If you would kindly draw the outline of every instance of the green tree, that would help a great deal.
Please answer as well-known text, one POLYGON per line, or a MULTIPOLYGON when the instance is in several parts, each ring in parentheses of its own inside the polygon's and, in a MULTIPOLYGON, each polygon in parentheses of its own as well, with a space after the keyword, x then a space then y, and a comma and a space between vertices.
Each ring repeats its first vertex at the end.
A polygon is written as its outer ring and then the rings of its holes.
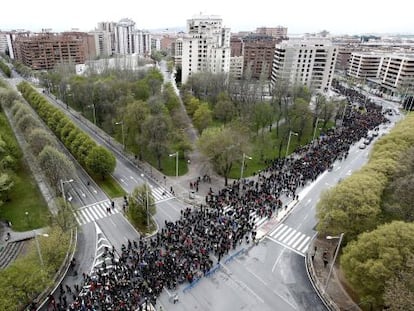
POLYGON ((407 262, 391 279, 386 281, 385 293, 384 294, 384 299, 387 310, 392 311, 399 311, 414 310, 414 257, 409 257, 407 262))
POLYGON ((19 119, 16 124, 16 125, 23 133, 26 137, 36 128, 40 127, 40 122, 31 114, 27 114, 19 119))
POLYGON ((227 97, 228 98, 220 98, 214 107, 213 112, 214 117, 225 124, 229 122, 236 116, 237 112, 236 108, 231 99, 227 97))
POLYGON ((45 130, 41 128, 35 128, 37 129, 33 129, 29 135, 28 140, 29 145, 31 149, 36 156, 42 151, 44 147, 48 145, 49 146, 56 147, 56 144, 54 139, 50 133, 45 130))
POLYGON ((150 92, 150 95, 153 96, 159 94, 161 91, 161 87, 163 82, 163 78, 162 74, 159 70, 155 69, 152 69, 148 71, 146 76, 145 79, 148 84, 150 92))
POLYGON ((138 141, 136 145, 138 148, 138 154, 141 160, 144 148, 141 143, 142 137, 142 128, 143 124, 150 114, 150 109, 147 103, 141 100, 137 100, 128 103, 124 109, 123 116, 126 145, 134 145, 138 141))
POLYGON ((62 153, 51 146, 45 146, 38 156, 39 166, 43 171, 48 180, 51 187, 59 194, 60 188, 60 180, 66 180, 70 178, 75 175, 75 170, 72 162, 62 153))
POLYGON ((141 100, 146 101, 150 96, 150 88, 146 79, 141 79, 134 83, 132 91, 136 100, 141 100))
MULTIPOLYGON (((156 210, 155 201, 152 192, 148 184, 146 183, 135 188, 129 196, 128 203, 129 201, 127 214, 129 219, 139 228, 146 227, 147 225, 147 219, 150 219, 150 216, 156 214, 156 210)), ((152 223, 151 219, 149 223, 152 223)))
POLYGON ((9 174, 5 173, 1 173, 0 176, 0 198, 1 202, 4 202, 9 200, 9 194, 14 185, 14 182, 12 178, 9 174))
POLYGON ((334 188, 323 193, 320 200, 317 205, 317 215, 319 222, 317 227, 320 232, 324 234, 339 234, 345 231, 347 240, 353 240, 359 233, 371 230, 377 226, 381 213, 381 209, 380 205, 382 192, 385 186, 384 177, 380 174, 369 174, 356 173, 343 181, 334 188))
POLYGON ((62 231, 63 232, 67 232, 77 226, 77 223, 74 214, 74 210, 71 204, 68 202, 59 197, 56 201, 57 208, 57 213, 52 215, 51 217, 52 225, 59 227, 62 231))
POLYGON ((246 152, 249 146, 247 142, 248 140, 247 129, 241 126, 233 124, 230 126, 207 128, 200 137, 197 144, 199 149, 211 162, 216 172, 224 177, 226 187, 228 182, 228 177, 235 162, 240 161, 241 155, 246 152))
POLYGON ((195 112, 193 116, 193 121, 194 125, 200 133, 210 125, 212 121, 212 113, 209 107, 208 103, 202 103, 195 112))
POLYGON ((147 149, 150 152, 156 157, 157 161, 157 169, 162 170, 161 164, 161 160, 162 156, 168 152, 169 148, 171 128, 171 121, 168 115, 162 114, 157 115, 148 117, 144 123, 142 128, 143 134, 143 141, 146 143, 147 149))
POLYGON ((352 285, 353 289, 356 290, 362 301, 367 301, 372 303, 374 308, 379 310, 384 304, 383 298, 386 282, 394 277, 398 276, 399 271, 404 270, 408 261, 414 254, 414 223, 406 223, 399 221, 394 222, 382 225, 373 231, 361 234, 356 241, 352 241, 344 248, 340 263, 348 282, 352 285))
POLYGON ((88 168, 93 174, 100 175, 103 180, 106 176, 114 171, 116 164, 116 160, 113 154, 105 148, 101 146, 95 146, 90 151, 85 161, 88 168))

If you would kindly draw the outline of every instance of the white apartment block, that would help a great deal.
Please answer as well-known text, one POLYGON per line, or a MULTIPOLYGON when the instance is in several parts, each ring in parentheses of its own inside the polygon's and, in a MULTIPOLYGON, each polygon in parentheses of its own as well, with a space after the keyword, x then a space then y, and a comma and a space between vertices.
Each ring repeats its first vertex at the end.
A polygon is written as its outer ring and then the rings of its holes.
POLYGON ((244 56, 234 56, 232 57, 230 57, 230 75, 235 78, 237 79, 241 79, 243 75, 244 56))
POLYGON ((146 56, 151 54, 151 36, 149 32, 141 30, 135 29, 135 22, 130 19, 126 18, 121 20, 114 26, 115 38, 115 53, 122 55, 133 54, 137 54, 146 56))
POLYGON ((135 38, 134 37, 134 30, 135 22, 129 19, 125 18, 120 20, 115 27, 115 52, 118 54, 122 54, 124 55, 129 54, 133 54, 135 45, 134 42, 135 38))
POLYGON ((337 54, 337 47, 332 44, 330 40, 313 38, 311 39, 292 39, 276 44, 271 80, 273 86, 280 81, 287 81, 291 84, 295 84, 299 83, 316 90, 325 90, 330 87, 333 77, 337 54))
POLYGON ((230 29, 222 27, 222 19, 215 15, 209 16, 199 15, 187 20, 187 33, 182 40, 182 83, 186 83, 189 76, 194 73, 199 72, 224 73, 229 73, 230 69, 230 29))
POLYGON ((349 60, 348 75, 352 77, 360 79, 373 78, 377 77, 382 59, 382 55, 374 52, 352 52, 349 60))
POLYGON ((393 95, 400 93, 408 93, 412 94, 414 90, 414 54, 399 54, 388 54, 384 55, 381 64, 379 68, 379 72, 378 76, 380 83, 382 91, 387 93, 393 95))
POLYGON ((96 56, 105 57, 111 56, 113 54, 112 35, 110 32, 106 31, 98 30, 93 31, 88 33, 94 36, 96 51, 96 56))
POLYGON ((172 54, 174 58, 174 61, 177 66, 181 66, 182 64, 183 46, 183 39, 182 37, 178 37, 172 45, 172 54))
POLYGON ((0 30, 0 53, 5 53, 8 49, 7 33, 5 32, 1 32, 0 30))

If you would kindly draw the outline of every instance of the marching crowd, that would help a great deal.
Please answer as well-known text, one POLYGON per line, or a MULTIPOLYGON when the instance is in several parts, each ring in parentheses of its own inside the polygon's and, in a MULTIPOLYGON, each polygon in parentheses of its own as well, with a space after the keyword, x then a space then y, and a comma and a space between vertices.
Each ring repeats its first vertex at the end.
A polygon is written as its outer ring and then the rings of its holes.
POLYGON ((190 283, 206 274, 216 263, 242 243, 256 243, 256 232, 255 223, 258 218, 270 217, 283 207, 282 197, 287 196, 296 200, 298 190, 308 182, 315 180, 319 174, 330 168, 336 160, 346 158, 351 145, 367 135, 368 131, 387 121, 381 112, 381 109, 360 93, 335 85, 336 90, 347 96, 349 103, 357 102, 364 103, 364 109, 354 109, 350 104, 347 108, 342 126, 337 129, 329 131, 312 143, 297 149, 290 157, 271 161, 266 169, 258 173, 252 178, 235 181, 229 186, 216 193, 210 191, 205 204, 198 208, 187 208, 181 211, 180 218, 174 222, 165 221, 165 226, 151 238, 129 241, 118 253, 115 248, 106 250, 107 263, 90 275, 83 274, 82 286, 76 286, 72 289, 61 287, 58 299, 49 305, 56 310, 145 310, 144 306, 148 301, 154 305, 163 288, 174 289, 184 283, 190 283))

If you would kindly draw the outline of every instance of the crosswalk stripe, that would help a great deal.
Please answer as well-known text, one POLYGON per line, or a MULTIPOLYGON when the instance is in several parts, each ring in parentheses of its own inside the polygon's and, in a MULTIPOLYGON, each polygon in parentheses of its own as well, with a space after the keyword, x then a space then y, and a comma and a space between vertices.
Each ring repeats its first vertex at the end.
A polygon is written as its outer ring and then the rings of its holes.
POLYGON ((297 231, 295 235, 290 238, 291 239, 286 242, 286 243, 289 247, 291 243, 294 242, 301 233, 302 232, 297 231))
POLYGON ((293 229, 290 234, 287 235, 282 241, 282 243, 288 244, 287 242, 291 240, 289 239, 291 239, 293 235, 295 235, 297 231, 294 229, 293 229))
POLYGON ((277 234, 273 236, 276 240, 284 231, 286 231, 289 227, 283 224, 281 225, 282 229, 278 232, 277 233, 277 234))
POLYGON ((110 216, 120 211, 117 209, 112 209, 111 204, 109 200, 105 200, 84 206, 75 211, 75 215, 77 222, 81 225, 110 216), (107 208, 111 208, 111 213, 107 213, 107 208))
POLYGON ((298 238, 292 246, 294 249, 298 244, 299 246, 299 244, 306 236, 306 235, 302 233, 302 234, 299 239, 298 238))
POLYGON ((279 224, 276 228, 271 231, 267 236, 269 239, 303 256, 309 247, 310 237, 303 233, 299 231, 284 224, 279 224))
POLYGON ((293 229, 293 228, 288 227, 288 230, 283 233, 280 237, 279 240, 285 239, 283 238, 290 233, 293 229))
POLYGON ((90 211, 87 209, 86 208, 83 212, 86 217, 89 223, 90 222, 94 219, 92 212, 91 214, 90 211))
POLYGON ((93 208, 93 209, 96 213, 97 214, 101 217, 100 218, 104 217, 104 215, 103 211, 104 207, 101 205, 97 205, 91 208, 93 208))
POLYGON ((309 236, 307 237, 306 238, 302 243, 302 244, 299 245, 297 249, 299 250, 303 250, 301 249, 305 247, 305 244, 307 249, 307 245, 306 244, 310 238, 309 236))

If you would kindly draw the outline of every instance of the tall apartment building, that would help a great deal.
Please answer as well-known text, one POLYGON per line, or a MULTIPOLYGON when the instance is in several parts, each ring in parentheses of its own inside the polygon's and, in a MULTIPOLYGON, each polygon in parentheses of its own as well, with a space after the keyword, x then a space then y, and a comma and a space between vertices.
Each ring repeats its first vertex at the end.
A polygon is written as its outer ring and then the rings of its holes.
POLYGON ((259 34, 271 36, 278 39, 287 39, 287 35, 288 27, 278 26, 276 27, 262 27, 256 28, 256 33, 259 34))
POLYGON ((80 32, 65 32, 63 33, 48 33, 24 34, 20 34, 16 35, 13 45, 15 57, 24 64, 36 70, 45 69, 51 69, 56 65, 60 63, 70 63, 79 64, 83 63, 87 60, 96 57, 94 38, 86 33, 80 32))
POLYGON ((270 80, 272 69, 272 65, 275 51, 275 47, 278 40, 274 37, 268 35, 258 34, 251 34, 243 38, 243 71, 247 71, 251 72, 252 78, 258 79, 263 76, 270 80))
POLYGON ((380 83, 382 91, 391 95, 404 93, 409 94, 414 94, 414 54, 400 54, 396 53, 394 54, 390 54, 384 55, 378 72, 378 76, 380 83))
POLYGON ((182 83, 186 83, 189 76, 194 73, 199 72, 228 73, 230 69, 230 29, 222 26, 222 19, 215 15, 209 16, 199 15, 187 20, 187 33, 182 40, 182 83))
POLYGON ((128 18, 124 18, 119 21, 115 26, 114 33, 115 31, 115 53, 120 54, 126 55, 127 54, 131 54, 135 53, 134 49, 135 45, 135 41, 136 39, 134 35, 135 26, 135 22, 128 18))
POLYGON ((287 41, 283 41, 276 45, 276 49, 274 57, 271 79, 273 86, 280 81, 287 81, 292 84, 300 83, 307 86, 312 89, 321 90, 325 90, 330 87, 333 77, 337 53, 337 48, 329 40, 312 38, 313 39, 292 39, 287 41))
POLYGON ((374 52, 352 52, 349 60, 348 75, 352 77, 360 79, 373 78, 377 77, 380 66, 382 59, 382 55, 374 52))
POLYGON ((151 53, 151 36, 149 32, 141 30, 135 29, 135 22, 128 18, 124 18, 119 21, 115 26, 114 30, 115 34, 115 53, 118 54, 125 55, 129 54, 150 55, 151 53))

